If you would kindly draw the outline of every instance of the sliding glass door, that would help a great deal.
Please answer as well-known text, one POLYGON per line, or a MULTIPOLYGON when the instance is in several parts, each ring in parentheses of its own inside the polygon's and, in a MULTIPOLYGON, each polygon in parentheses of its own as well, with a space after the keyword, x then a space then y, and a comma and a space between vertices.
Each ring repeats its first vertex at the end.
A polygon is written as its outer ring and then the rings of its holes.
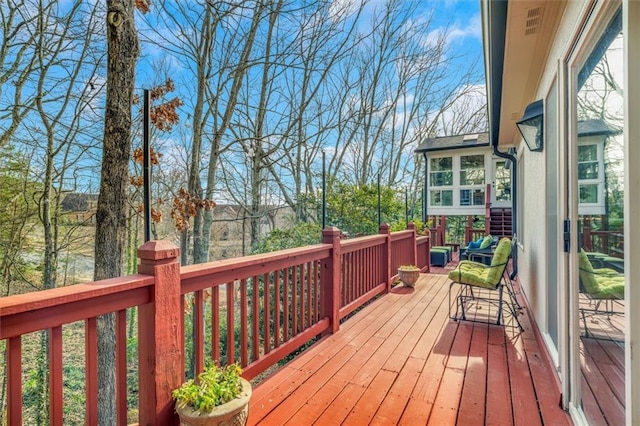
POLYGON ((570 239, 569 282, 571 324, 569 334, 571 352, 569 358, 572 380, 570 401, 573 407, 591 424, 625 424, 625 291, 624 190, 625 173, 624 160, 624 98, 622 12, 620 8, 600 4, 594 8, 573 56, 569 61, 569 88, 568 107, 570 116, 566 149, 569 203, 569 216, 575 236, 570 239))

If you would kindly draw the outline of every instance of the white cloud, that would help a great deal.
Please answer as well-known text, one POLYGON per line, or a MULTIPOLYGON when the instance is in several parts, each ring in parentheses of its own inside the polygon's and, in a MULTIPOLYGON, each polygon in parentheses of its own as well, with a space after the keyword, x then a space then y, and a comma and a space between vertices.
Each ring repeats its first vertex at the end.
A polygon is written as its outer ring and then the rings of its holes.
POLYGON ((443 27, 439 27, 427 34, 423 41, 428 46, 432 46, 437 45, 438 41, 444 36, 447 44, 470 37, 481 41, 482 38, 480 14, 479 13, 472 16, 464 25, 459 21, 449 26, 443 27))

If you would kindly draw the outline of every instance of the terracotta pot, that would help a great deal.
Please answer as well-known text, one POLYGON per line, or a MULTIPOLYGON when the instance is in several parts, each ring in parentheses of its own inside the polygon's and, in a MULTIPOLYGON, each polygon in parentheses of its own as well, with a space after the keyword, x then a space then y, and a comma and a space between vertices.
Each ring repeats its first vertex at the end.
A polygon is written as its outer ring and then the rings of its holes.
POLYGON ((414 286, 418 279, 420 274, 420 270, 413 270, 409 271, 405 270, 398 270, 398 276, 403 285, 409 287, 414 287, 414 286))
POLYGON ((242 426, 246 424, 248 417, 248 410, 249 402, 252 392, 251 384, 247 380, 240 378, 242 385, 242 390, 240 396, 222 405, 218 406, 212 411, 208 413, 199 413, 189 407, 180 407, 176 406, 176 411, 180 418, 180 424, 188 426, 197 426, 202 425, 209 426, 242 426))

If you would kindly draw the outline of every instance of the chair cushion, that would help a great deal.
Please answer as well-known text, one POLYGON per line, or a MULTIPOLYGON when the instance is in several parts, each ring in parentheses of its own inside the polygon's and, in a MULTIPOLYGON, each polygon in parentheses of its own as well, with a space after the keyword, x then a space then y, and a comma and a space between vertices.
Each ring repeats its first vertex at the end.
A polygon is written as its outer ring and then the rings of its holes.
POLYGON ((477 248, 482 249, 490 247, 493 241, 493 237, 490 235, 486 235, 488 236, 485 236, 480 245, 480 246, 477 248))
POLYGON ((495 289, 500 282, 510 256, 512 247, 511 240, 507 238, 503 238, 499 242, 489 266, 482 263, 466 260, 460 261, 457 267, 449 273, 448 277, 453 281, 463 284, 476 286, 491 289, 495 289))
POLYGON ((432 245, 431 250, 437 249, 440 250, 444 250, 448 252, 452 251, 452 247, 448 246, 433 246, 432 245))
POLYGON ((598 283, 598 292, 591 296, 598 299, 624 299, 624 291, 625 281, 623 276, 616 274, 616 276, 607 275, 601 276, 596 275, 596 279, 598 283))
POLYGON ((481 240, 479 241, 474 241, 470 242, 467 246, 467 249, 476 249, 480 247, 481 241, 481 240))
POLYGON ((609 268, 593 269, 586 253, 581 249, 579 255, 579 277, 582 285, 586 293, 591 297, 595 299, 624 299, 624 287, 625 285, 624 276, 619 275, 617 271, 609 268))
POLYGON ((488 282, 487 278, 491 268, 481 263, 465 260, 459 262, 458 266, 448 274, 449 279, 455 282, 486 288, 493 289, 497 286, 488 282))
POLYGON ((502 238, 499 242, 493 255, 491 263, 491 270, 490 270, 487 278, 489 282, 495 282, 497 286, 497 284, 500 280, 502 276, 512 250, 512 244, 510 238, 502 238))

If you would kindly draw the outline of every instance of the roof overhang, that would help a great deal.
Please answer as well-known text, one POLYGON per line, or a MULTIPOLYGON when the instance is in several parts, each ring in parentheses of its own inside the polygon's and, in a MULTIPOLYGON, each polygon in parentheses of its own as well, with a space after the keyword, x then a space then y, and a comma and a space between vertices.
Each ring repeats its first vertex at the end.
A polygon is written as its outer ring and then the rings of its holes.
POLYGON ((504 149, 519 145, 520 136, 515 123, 520 119, 527 105, 535 100, 544 68, 557 28, 567 1, 526 1, 482 0, 481 5, 484 53, 489 113, 490 143, 504 149))

